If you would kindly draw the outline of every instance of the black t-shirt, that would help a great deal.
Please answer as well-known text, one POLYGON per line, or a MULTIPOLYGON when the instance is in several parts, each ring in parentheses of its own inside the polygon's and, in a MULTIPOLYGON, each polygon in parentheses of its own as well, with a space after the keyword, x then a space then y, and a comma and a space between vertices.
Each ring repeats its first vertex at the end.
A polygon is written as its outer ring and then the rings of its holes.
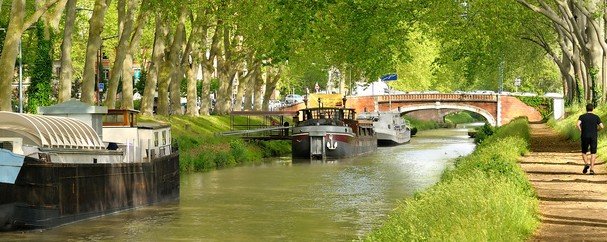
POLYGON ((581 137, 586 138, 596 138, 597 136, 598 129, 598 125, 602 123, 599 117, 596 115, 592 113, 586 113, 584 114, 579 116, 579 120, 581 121, 581 137))

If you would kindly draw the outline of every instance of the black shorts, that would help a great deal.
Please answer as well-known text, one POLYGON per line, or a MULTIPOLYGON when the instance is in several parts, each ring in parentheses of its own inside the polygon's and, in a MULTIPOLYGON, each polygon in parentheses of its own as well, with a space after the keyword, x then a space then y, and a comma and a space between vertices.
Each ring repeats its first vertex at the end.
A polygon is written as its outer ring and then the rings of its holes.
POLYGON ((582 137, 581 139, 582 153, 586 154, 589 150, 588 149, 590 146, 590 150, 591 154, 596 154, 597 152, 597 137, 582 137))

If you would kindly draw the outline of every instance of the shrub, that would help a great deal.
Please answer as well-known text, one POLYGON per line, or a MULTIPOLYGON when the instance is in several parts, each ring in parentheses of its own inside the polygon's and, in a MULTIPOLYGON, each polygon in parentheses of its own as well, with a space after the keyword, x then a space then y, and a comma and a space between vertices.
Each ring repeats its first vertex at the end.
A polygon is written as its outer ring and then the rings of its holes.
POLYGON ((492 135, 494 131, 494 127, 488 123, 485 123, 484 125, 476 129, 477 132, 474 138, 475 143, 478 144, 482 143, 487 137, 492 135))

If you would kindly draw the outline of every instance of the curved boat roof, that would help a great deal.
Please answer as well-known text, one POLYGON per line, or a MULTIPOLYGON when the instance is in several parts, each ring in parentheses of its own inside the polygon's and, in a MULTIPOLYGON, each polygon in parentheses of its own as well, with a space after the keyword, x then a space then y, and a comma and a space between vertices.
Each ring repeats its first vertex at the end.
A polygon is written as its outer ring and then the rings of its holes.
POLYGON ((28 141, 40 147, 53 148, 73 148, 96 149, 105 149, 103 142, 92 128, 85 123, 75 119, 62 117, 25 114, 10 112, 0 111, 0 131, 5 132, 18 134, 24 138, 24 143, 30 143, 28 141))

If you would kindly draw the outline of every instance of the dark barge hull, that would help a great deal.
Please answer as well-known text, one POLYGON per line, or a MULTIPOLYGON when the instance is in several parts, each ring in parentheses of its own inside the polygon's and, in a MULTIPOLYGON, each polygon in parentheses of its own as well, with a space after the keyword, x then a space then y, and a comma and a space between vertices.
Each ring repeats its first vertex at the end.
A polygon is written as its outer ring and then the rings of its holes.
MULTIPOLYGON (((320 158, 334 159, 345 158, 363 154, 372 152, 377 149, 377 140, 373 137, 354 137, 343 135, 333 134, 335 137, 335 141, 337 144, 335 149, 329 149, 324 146, 324 156, 317 156, 312 155, 311 146, 311 140, 309 135, 305 134, 294 135, 292 139, 292 157, 301 159, 320 158)), ((322 145, 325 146, 328 139, 326 136, 322 145)))
POLYGON ((109 164, 76 164, 46 163, 37 159, 26 157, 15 184, 0 183, 0 229, 5 230, 48 228, 76 221, 108 214, 119 211, 160 202, 178 200, 180 187, 179 160, 178 152, 167 156, 156 158, 150 162, 109 164))

